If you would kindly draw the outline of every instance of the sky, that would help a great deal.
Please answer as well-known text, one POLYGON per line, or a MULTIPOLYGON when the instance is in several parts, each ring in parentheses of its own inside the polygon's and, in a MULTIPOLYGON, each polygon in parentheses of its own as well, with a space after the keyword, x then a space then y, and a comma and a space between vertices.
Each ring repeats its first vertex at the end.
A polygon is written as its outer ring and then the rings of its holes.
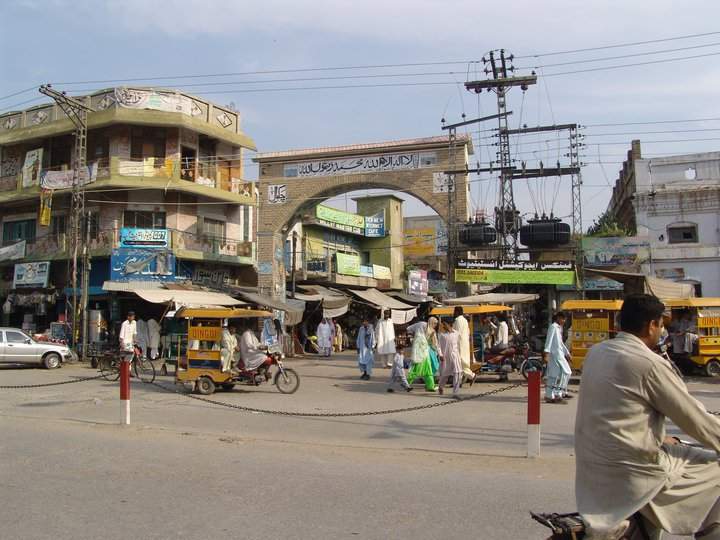
MULTIPOLYGON (((1 0, 0 5, 0 112, 28 107, 43 101, 34 87, 46 82, 74 94, 112 86, 133 85, 179 88, 222 105, 233 104, 241 114, 244 131, 254 139, 261 152, 441 135, 441 118, 451 122, 495 113, 494 94, 468 94, 462 82, 485 78, 481 59, 489 50, 502 48, 516 56, 517 75, 537 71, 539 83, 524 94, 516 89, 509 95, 510 127, 576 122, 583 125, 583 220, 585 229, 605 209, 631 139, 640 138, 644 155, 657 156, 718 150, 720 135, 717 92, 720 81, 720 3, 709 1, 523 0, 490 3, 465 0, 333 0, 265 0, 261 2, 218 0, 1 0)), ((517 206, 526 217, 545 212, 569 217, 571 205, 570 178, 514 182, 517 206)), ((540 160, 553 165, 566 151, 567 140, 545 134, 512 141, 513 158, 535 168, 540 160)), ((497 204, 497 176, 485 173, 470 177, 474 210, 490 210, 497 204)), ((476 148, 470 164, 486 167, 496 151, 489 124, 468 128, 476 148)), ((431 214, 431 209, 415 199, 404 206, 406 215, 431 214)), ((351 194, 331 201, 336 206, 353 210, 351 194)))

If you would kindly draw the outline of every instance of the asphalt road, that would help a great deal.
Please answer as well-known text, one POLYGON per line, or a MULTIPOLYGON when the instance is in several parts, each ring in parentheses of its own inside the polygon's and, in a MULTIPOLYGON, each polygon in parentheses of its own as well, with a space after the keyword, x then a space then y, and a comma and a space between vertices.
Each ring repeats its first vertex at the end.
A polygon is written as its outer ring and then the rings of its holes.
MULTIPOLYGON (((117 384, 92 381, 37 389, 0 391, 0 474, 2 539, 324 538, 409 538, 472 537, 493 539, 546 538, 546 530, 528 519, 528 510, 569 511, 573 509, 574 462, 571 451, 575 404, 543 406, 543 456, 533 461, 525 458, 526 388, 516 388, 485 398, 409 413, 345 418, 296 418, 243 412, 201 402, 138 383, 132 384, 132 426, 121 428, 117 384)), ((249 387, 213 396, 220 401, 246 406, 294 411, 373 411, 448 400, 418 389, 412 393, 385 393, 386 370, 377 369, 373 381, 360 381, 350 354, 330 361, 313 359, 294 361, 303 381, 299 392, 291 396, 280 395, 272 386, 249 387)), ((67 366, 59 371, 0 369, 0 385, 57 381, 94 374, 85 367, 67 366)), ((693 382, 689 386, 711 408, 720 409, 720 393, 712 381, 693 382)), ((462 389, 469 395, 506 385, 489 382, 462 389)))

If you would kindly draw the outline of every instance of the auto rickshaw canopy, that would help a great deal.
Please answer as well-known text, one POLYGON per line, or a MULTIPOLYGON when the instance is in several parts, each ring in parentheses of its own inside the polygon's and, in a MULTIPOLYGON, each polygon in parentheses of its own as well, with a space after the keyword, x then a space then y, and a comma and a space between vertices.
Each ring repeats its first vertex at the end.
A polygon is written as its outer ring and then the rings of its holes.
POLYGON ((175 318, 191 318, 214 319, 258 318, 273 316, 272 312, 256 309, 230 308, 225 307, 205 308, 198 308, 186 307, 178 310, 175 314, 175 318))
POLYGON ((445 316, 449 316, 453 315, 456 308, 462 308, 464 315, 470 315, 496 313, 512 311, 511 307, 503 305, 497 305, 487 304, 485 305, 471 305, 449 306, 439 306, 432 309, 430 313, 432 315, 445 316))
POLYGON ((596 310, 619 311, 623 305, 623 300, 581 300, 567 300, 561 304, 561 310, 573 311, 582 310, 596 310))
POLYGON ((716 307, 720 307, 720 298, 714 297, 691 297, 693 298, 673 299, 669 299, 664 302, 666 307, 671 309, 680 308, 695 308, 716 307))

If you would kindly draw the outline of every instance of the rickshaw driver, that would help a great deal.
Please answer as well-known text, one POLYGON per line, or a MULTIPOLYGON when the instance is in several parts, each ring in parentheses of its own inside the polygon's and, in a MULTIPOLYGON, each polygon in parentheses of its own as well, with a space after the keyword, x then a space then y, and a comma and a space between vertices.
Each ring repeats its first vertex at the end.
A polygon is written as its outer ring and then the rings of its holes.
POLYGON ((689 393, 685 384, 666 359, 652 352, 662 332, 665 307, 655 296, 641 294, 627 296, 620 311, 621 332, 613 340, 607 340, 592 347, 585 360, 575 428, 576 472, 576 496, 578 509, 588 528, 588 538, 617 538, 627 525, 627 519, 636 512, 640 513, 653 538, 659 538, 662 531, 709 540, 720 540, 720 466, 717 453, 720 449, 720 420, 707 412, 704 406, 689 393), (680 429, 703 444, 708 450, 691 447, 665 436, 665 417, 673 421, 680 429))
POLYGON ((246 371, 251 371, 260 368, 267 360, 267 354, 264 346, 261 345, 252 328, 252 324, 249 319, 245 324, 245 328, 239 340, 240 360, 238 363, 238 368, 243 369, 239 364, 242 363, 246 371))

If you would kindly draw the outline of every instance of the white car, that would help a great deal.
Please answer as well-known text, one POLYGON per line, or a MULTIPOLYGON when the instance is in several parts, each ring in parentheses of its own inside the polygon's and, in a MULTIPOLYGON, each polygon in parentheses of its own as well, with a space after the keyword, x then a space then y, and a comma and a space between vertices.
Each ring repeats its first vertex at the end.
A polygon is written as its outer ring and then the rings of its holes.
POLYGON ((23 331, 15 328, 0 328, 0 363, 15 364, 35 364, 42 365, 48 369, 54 369, 60 367, 62 363, 73 359, 74 353, 65 345, 35 341, 23 331))

